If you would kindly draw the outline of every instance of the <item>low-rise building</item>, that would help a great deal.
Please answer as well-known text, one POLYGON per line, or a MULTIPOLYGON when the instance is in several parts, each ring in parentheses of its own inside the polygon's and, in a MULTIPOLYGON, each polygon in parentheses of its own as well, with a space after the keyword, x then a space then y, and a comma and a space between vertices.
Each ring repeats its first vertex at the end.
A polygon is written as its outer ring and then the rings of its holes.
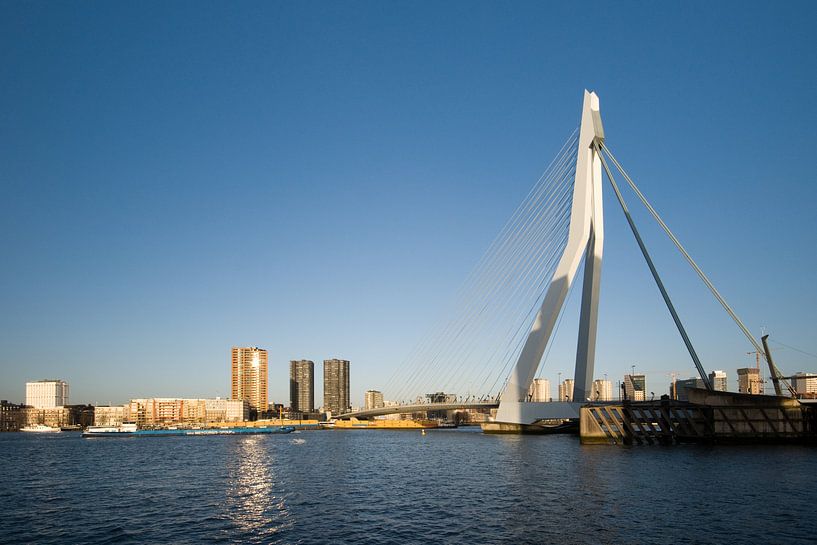
POLYGON ((134 422, 141 427, 147 427, 177 424, 201 424, 223 422, 234 422, 245 421, 249 419, 250 409, 249 401, 245 399, 224 399, 220 398, 208 399, 160 398, 132 399, 125 407, 124 421, 134 422))
POLYGON ((118 405, 116 406, 99 406, 95 407, 94 416, 94 426, 118 426, 127 420, 125 418, 127 406, 123 405, 118 405))
POLYGON ((22 419, 24 426, 33 426, 39 424, 57 428, 61 427, 70 426, 75 424, 71 409, 65 406, 50 408, 41 408, 26 406, 22 408, 22 419))
POLYGON ((19 431, 20 428, 24 426, 23 421, 23 411, 24 405, 11 403, 6 400, 2 400, 0 403, 0 432, 8 432, 19 431))

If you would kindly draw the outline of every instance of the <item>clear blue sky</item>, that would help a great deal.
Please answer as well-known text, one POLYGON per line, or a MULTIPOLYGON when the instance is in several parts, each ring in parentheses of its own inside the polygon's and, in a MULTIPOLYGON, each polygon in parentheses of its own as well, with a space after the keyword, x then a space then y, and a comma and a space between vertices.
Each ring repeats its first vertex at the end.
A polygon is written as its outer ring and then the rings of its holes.
MULTIPOLYGON (((255 344, 270 350, 270 401, 288 401, 288 360, 342 357, 352 360, 352 402, 361 403, 363 390, 380 386, 421 337, 578 121, 583 88, 599 93, 609 144, 751 329, 817 354, 817 182, 814 157, 817 83, 817 9, 813 2, 556 3, 436 2, 231 3, 203 2, 1 2, 0 16, 0 398, 23 401, 25 381, 55 376, 70 381, 73 402, 121 402, 133 396, 229 396, 229 347, 255 344)), ((665 391, 670 370, 692 375, 693 369, 608 190, 606 247, 597 371, 617 378, 635 364, 648 374, 648 389, 665 391)), ((640 214, 646 237, 707 367, 729 370, 749 364, 748 345, 657 231, 640 214)), ((575 334, 563 325, 543 376, 572 369, 575 334)), ((777 353, 784 371, 817 370, 817 359, 786 349, 777 353)))

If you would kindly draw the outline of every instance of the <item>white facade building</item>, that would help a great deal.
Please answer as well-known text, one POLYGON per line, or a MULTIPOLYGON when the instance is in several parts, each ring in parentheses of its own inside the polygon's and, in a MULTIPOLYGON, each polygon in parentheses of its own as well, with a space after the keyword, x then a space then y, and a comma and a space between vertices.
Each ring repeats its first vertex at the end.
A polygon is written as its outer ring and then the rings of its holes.
POLYGON ((597 379, 592 382, 592 390, 591 401, 613 401, 613 395, 612 380, 597 379))
POLYGON ((792 378, 792 384, 798 395, 811 394, 817 394, 817 374, 798 372, 792 378))
POLYGON ((558 401, 565 402, 573 402, 574 384, 574 379, 565 379, 559 386, 559 397, 558 401))
POLYGON ((545 378, 535 378, 532 383, 529 391, 530 401, 535 402, 547 402, 552 401, 549 380, 545 378))
POLYGON ((727 391, 727 375, 725 371, 721 370, 714 370, 709 374, 709 378, 715 391, 727 391))
POLYGON ((67 383, 61 380, 42 380, 26 383, 26 405, 40 409, 49 409, 64 406, 68 404, 69 396, 69 388, 67 383))

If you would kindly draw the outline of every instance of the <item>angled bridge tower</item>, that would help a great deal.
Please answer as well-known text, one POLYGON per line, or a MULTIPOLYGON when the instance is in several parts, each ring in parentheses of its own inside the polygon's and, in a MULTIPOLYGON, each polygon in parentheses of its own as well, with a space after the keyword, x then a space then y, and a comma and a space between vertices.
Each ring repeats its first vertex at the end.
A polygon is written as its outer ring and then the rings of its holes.
POLYGON ((579 408, 589 398, 593 378, 603 244, 603 216, 601 163, 595 144, 601 144, 604 139, 598 96, 593 92, 585 91, 579 135, 572 203, 567 243, 519 357, 501 394, 495 422, 513 425, 529 425, 540 419, 563 418, 578 418, 579 408), (527 395, 583 256, 585 261, 579 329, 572 403, 561 401, 548 403, 526 402, 527 395))

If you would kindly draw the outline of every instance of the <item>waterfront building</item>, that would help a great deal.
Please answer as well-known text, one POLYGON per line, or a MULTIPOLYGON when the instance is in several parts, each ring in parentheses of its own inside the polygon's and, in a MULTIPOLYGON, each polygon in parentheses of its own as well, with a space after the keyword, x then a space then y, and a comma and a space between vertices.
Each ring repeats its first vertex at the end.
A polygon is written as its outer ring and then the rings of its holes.
POLYGON ((559 386, 558 390, 559 397, 559 401, 573 402, 574 379, 565 379, 559 386))
POLYGON ((0 403, 0 432, 7 432, 18 431, 23 425, 23 412, 24 406, 16 404, 10 403, 6 400, 2 400, 0 403))
POLYGON ((644 374, 626 374, 624 377, 624 391, 627 400, 634 401, 646 401, 646 379, 644 374))
POLYGON ((714 390, 717 391, 727 391, 727 375, 725 371, 721 370, 714 370, 709 374, 709 378, 714 390))
POLYGON ((324 388, 324 396, 323 401, 325 409, 334 415, 346 413, 351 410, 350 395, 350 364, 349 360, 333 359, 324 360, 324 372, 323 376, 324 388))
POLYGON ((314 411, 314 362, 310 360, 292 360, 290 363, 290 406, 292 411, 301 413, 314 411))
POLYGON ((22 408, 22 422, 24 426, 31 426, 39 424, 45 425, 51 427, 62 427, 71 425, 75 423, 71 409, 67 406, 63 406, 48 408, 41 408, 26 406, 22 408))
POLYGON ((249 420, 250 414, 250 405, 248 401, 244 400, 232 400, 220 398, 204 399, 204 407, 205 421, 209 423, 220 422, 239 422, 249 420))
POLYGON ((118 405, 116 406, 96 406, 94 412, 94 426, 118 426, 125 422, 126 409, 126 405, 118 405))
POLYGON ((738 392, 756 395, 763 394, 763 384, 759 368, 751 368, 737 368, 738 380, 738 392))
POLYGON ((257 411, 263 411, 268 406, 268 355, 267 350, 256 347, 233 347, 231 357, 232 376, 231 385, 231 400, 247 400, 251 408, 257 411))
POLYGON ((529 399, 533 402, 546 402, 551 401, 550 383, 548 379, 544 378, 535 378, 532 383, 529 390, 529 399))
POLYGON ((51 409, 64 406, 68 404, 69 396, 69 388, 67 382, 60 380, 40 380, 26 383, 26 405, 38 409, 51 409))
POLYGON ((367 410, 371 409, 384 408, 384 400, 382 392, 375 390, 368 390, 365 392, 364 409, 367 410))
POLYGON ((593 401, 613 401, 613 392, 612 381, 603 379, 597 379, 592 382, 591 399, 593 401))
POLYGON ((231 400, 219 398, 211 399, 159 398, 145 398, 143 399, 132 399, 125 407, 123 421, 136 423, 141 427, 161 426, 175 424, 199 424, 247 421, 250 415, 250 406, 248 400, 231 400))
POLYGON ((799 395, 810 397, 813 395, 817 395, 817 374, 799 372, 792 376, 792 386, 799 395))

